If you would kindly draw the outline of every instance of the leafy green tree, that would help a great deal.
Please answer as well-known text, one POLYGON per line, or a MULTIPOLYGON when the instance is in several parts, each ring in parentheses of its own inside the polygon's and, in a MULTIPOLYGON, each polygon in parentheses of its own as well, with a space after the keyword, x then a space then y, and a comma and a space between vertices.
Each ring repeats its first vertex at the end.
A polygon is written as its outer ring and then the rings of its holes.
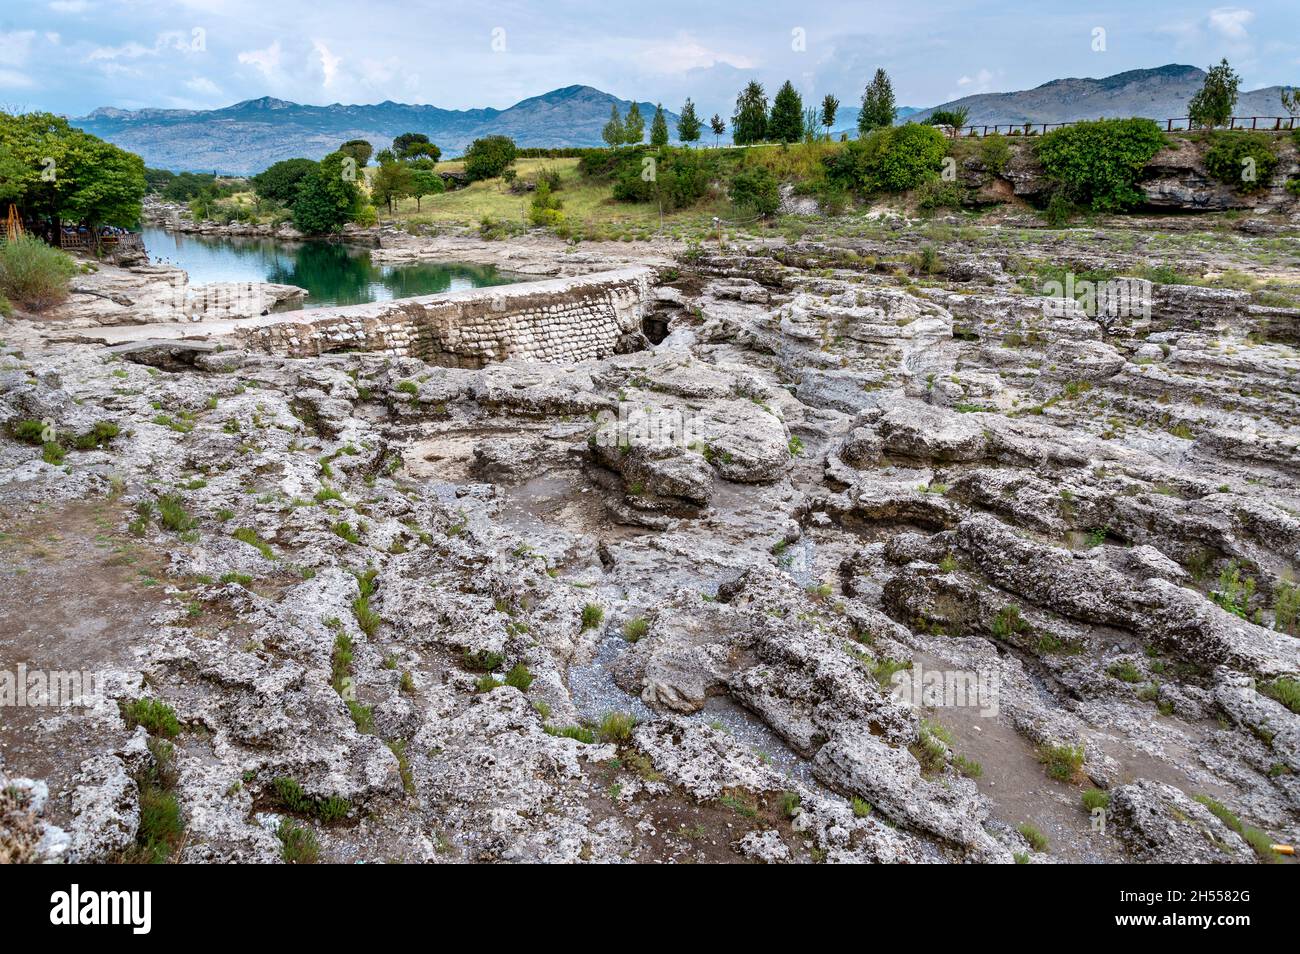
POLYGON ((366 167, 373 153, 372 144, 363 139, 353 139, 341 144, 339 151, 354 158, 358 167, 366 167))
MULTIPOLYGON (((146 187, 149 194, 161 194, 167 186, 171 184, 176 178, 176 174, 169 170, 161 169, 145 168, 146 187)), ((3 174, 4 169, 0 168, 0 183, 6 182, 8 177, 3 174)), ((4 200, 4 195, 0 191, 0 200, 4 200)), ((0 184, 0 189, 4 188, 0 184)))
MULTIPOLYGON (((318 165, 315 161, 303 158, 295 158, 278 162, 252 177, 250 181, 256 194, 260 198, 292 205, 296 197, 298 188, 304 178, 312 173, 318 165)), ((351 152, 341 149, 341 153, 356 158, 355 152, 351 152)), ((358 165, 364 165, 358 160, 358 165)))
POLYGON ((474 140, 466 152, 464 170, 470 180, 475 181, 498 177, 515 161, 518 151, 514 141, 507 136, 495 135, 474 140))
POLYGON ((1201 89, 1194 94, 1188 106, 1190 124, 1194 127, 1215 127, 1227 124, 1237 103, 1240 78, 1224 57, 1219 65, 1210 67, 1201 89))
POLYGON ((380 164, 396 161, 398 158, 392 149, 386 148, 379 151, 375 157, 377 162, 380 164))
POLYGON ((395 156, 400 159, 421 153, 422 148, 431 145, 430 139, 425 133, 407 132, 394 137, 391 148, 395 156))
POLYGON ((968 107, 963 106, 950 109, 935 109, 926 121, 927 125, 938 126, 949 126, 959 130, 966 126, 970 111, 968 107))
POLYGON ((862 99, 862 106, 858 119, 859 134, 864 135, 875 129, 893 126, 895 114, 895 100, 891 82, 884 68, 877 68, 873 78, 864 91, 862 99))
POLYGON ((611 117, 602 131, 602 140, 611 148, 616 148, 624 143, 625 133, 622 119, 617 104, 611 104, 611 117))
POLYGON ((1292 117, 1300 116, 1300 89, 1292 87, 1290 88, 1285 88, 1281 91, 1280 100, 1284 108, 1292 117))
POLYGON ((313 171, 302 180, 292 207, 294 226, 306 234, 320 234, 341 231, 342 227, 362 210, 360 191, 355 182, 355 176, 348 174, 350 157, 336 151, 324 157, 313 171))
POLYGON ((420 201, 423 196, 442 194, 445 190, 445 184, 441 176, 431 169, 416 167, 412 167, 410 176, 411 188, 410 194, 417 199, 417 212, 420 208, 420 201))
POLYGON ((414 195, 415 184, 413 171, 406 163, 397 162, 382 163, 372 178, 370 188, 372 201, 386 203, 390 215, 393 210, 393 202, 414 195))
POLYGON ((669 132, 662 104, 657 104, 655 113, 651 124, 650 141, 651 145, 658 147, 667 146, 669 139, 669 132))
POLYGON ((726 126, 725 121, 716 113, 710 118, 710 127, 711 131, 715 136, 715 148, 720 144, 720 138, 726 131, 726 126))
POLYGON ((645 123, 637 103, 633 101, 623 122, 624 136, 624 142, 631 145, 643 143, 645 132, 645 123))
POLYGON ((834 125, 840 102, 833 94, 827 93, 823 100, 820 113, 821 125, 825 126, 827 131, 827 140, 829 140, 831 129, 834 125))
POLYGON ((680 142, 688 144, 696 142, 701 138, 702 124, 696 113, 695 104, 688 97, 682 108, 677 125, 678 138, 680 142))
POLYGON ((42 222, 52 226, 60 222, 129 227, 138 225, 146 182, 142 158, 69 125, 65 119, 48 113, 33 113, 14 116, 0 112, 0 182, 0 195, 17 205, 22 216, 29 222, 42 222))
POLYGON ((732 119, 733 133, 733 141, 738 145, 746 145, 764 141, 767 137, 768 102, 764 89, 757 81, 751 81, 739 95, 732 119))
POLYGON ((790 143, 803 139, 804 130, 802 98, 788 79, 779 89, 773 101, 767 132, 767 138, 776 141, 790 143))

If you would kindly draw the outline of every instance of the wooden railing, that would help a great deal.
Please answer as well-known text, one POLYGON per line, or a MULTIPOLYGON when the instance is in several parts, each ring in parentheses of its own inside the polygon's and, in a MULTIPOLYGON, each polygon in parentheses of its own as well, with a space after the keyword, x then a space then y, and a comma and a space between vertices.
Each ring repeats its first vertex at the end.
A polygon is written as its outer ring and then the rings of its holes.
POLYGON ((102 249, 135 248, 143 249, 142 237, 137 233, 110 234, 98 236, 91 232, 78 232, 60 231, 60 247, 66 250, 91 250, 97 246, 102 249))
MULTIPOLYGON (((1014 135, 1042 135, 1052 130, 1074 125, 1079 121, 1057 123, 975 124, 953 129, 950 134, 956 138, 979 137, 995 134, 1014 135)), ((1286 132, 1300 128, 1300 117, 1250 116, 1246 117, 1231 117, 1226 127, 1215 127, 1231 130, 1246 130, 1272 132, 1286 132)), ((1165 131, 1189 131, 1193 128, 1189 117, 1163 120, 1165 131)))

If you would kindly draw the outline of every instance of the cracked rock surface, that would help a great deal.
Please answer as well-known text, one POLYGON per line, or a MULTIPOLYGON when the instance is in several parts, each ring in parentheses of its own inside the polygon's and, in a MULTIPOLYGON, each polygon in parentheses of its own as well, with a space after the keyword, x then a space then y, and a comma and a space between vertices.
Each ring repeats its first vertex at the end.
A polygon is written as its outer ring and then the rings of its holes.
MULTIPOLYGON (((1134 233, 980 234, 941 245, 942 272, 906 265, 925 237, 910 226, 883 226, 860 235, 821 234, 656 256, 659 277, 645 310, 669 329, 660 345, 564 367, 513 360, 470 371, 364 352, 295 360, 227 346, 178 358, 166 346, 114 356, 21 314, 4 322, 0 375, 0 656, 6 667, 95 673, 97 690, 71 706, 5 708, 0 735, 0 854, 20 860, 130 861, 151 850, 183 862, 298 860, 285 831, 303 828, 327 861, 1144 862, 1254 863, 1300 838, 1300 424, 1299 312, 1236 290, 1155 283, 1148 314, 1115 318, 1026 291, 1026 256, 1123 273, 1144 258, 1177 255, 1134 233), (158 800, 173 800, 183 835, 154 841, 158 800)), ((1262 272, 1300 282, 1297 252, 1238 237, 1204 245, 1206 268, 1262 272)), ((560 247, 530 241, 528 258, 564 271, 560 247)), ((387 257, 420 257, 419 240, 407 236, 387 257)))

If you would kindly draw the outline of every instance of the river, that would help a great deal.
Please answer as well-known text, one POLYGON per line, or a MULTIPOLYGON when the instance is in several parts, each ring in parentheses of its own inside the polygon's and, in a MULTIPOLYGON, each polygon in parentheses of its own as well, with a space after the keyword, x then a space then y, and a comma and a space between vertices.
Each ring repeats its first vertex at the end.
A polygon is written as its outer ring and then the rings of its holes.
POLYGON ((442 293, 529 280, 527 276, 498 271, 495 267, 460 263, 431 262, 400 265, 375 265, 365 248, 324 241, 285 242, 265 237, 232 237, 174 233, 153 225, 143 228, 143 240, 151 261, 178 266, 187 272, 192 285, 220 282, 266 282, 292 285, 307 289, 306 307, 346 305, 442 293))

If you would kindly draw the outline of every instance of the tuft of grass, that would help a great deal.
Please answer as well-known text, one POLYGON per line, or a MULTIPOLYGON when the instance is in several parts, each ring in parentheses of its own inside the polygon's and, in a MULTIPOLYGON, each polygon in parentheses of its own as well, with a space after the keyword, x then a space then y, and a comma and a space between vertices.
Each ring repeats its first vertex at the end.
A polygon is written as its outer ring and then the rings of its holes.
POLYGON ((387 742, 388 747, 395 757, 398 763, 399 772, 405 793, 412 795, 416 793, 416 788, 412 771, 406 751, 406 742, 400 739, 394 739, 387 742))
POLYGON ((1121 660, 1110 665, 1106 670, 1108 675, 1123 682, 1132 684, 1142 681, 1143 677, 1141 672, 1131 660, 1121 660))
POLYGON ((573 739, 585 744, 591 744, 595 742, 595 734, 590 727, 574 725, 559 727, 546 725, 543 730, 549 735, 573 739))
POLYGON ((1110 793, 1096 788, 1091 788, 1084 791, 1081 796, 1081 800, 1084 808, 1090 813, 1097 808, 1108 808, 1110 800, 1110 793))
POLYGON ((604 611, 602 607, 597 604, 589 604, 584 605, 582 610, 581 621, 581 628, 583 631, 600 626, 604 618, 604 611))
POLYGON ((352 606, 354 617, 358 626, 367 637, 373 637, 382 621, 380 615, 371 609, 369 600, 375 591, 374 581, 378 572, 372 568, 362 573, 354 573, 358 584, 359 594, 353 601, 352 606))
POLYGON ((1262 693, 1280 703, 1293 712, 1300 713, 1300 681, 1287 677, 1280 677, 1272 681, 1260 684, 1258 688, 1262 693))
POLYGON ((273 800, 282 810, 296 814, 314 816, 327 823, 340 820, 348 815, 352 807, 349 800, 338 796, 330 796, 319 798, 307 795, 297 780, 289 776, 278 776, 271 781, 270 794, 273 800))
POLYGON ((623 712, 610 712, 603 716, 598 727, 598 734, 603 742, 625 743, 629 741, 637 723, 636 719, 633 715, 623 712))
POLYGON ((499 668, 504 662, 504 655, 488 650, 471 651, 465 650, 462 655, 462 665, 470 671, 483 672, 490 672, 499 668))
POLYGON ((320 850, 318 841, 314 833, 308 828, 295 824, 286 818, 282 818, 275 833, 281 844, 280 857, 287 864, 315 864, 319 859, 320 850))
POLYGON ((231 534, 232 538, 253 547, 259 551, 263 557, 269 560, 275 560, 276 557, 269 544, 264 541, 251 527, 239 527, 231 534))
POLYGON ((360 538, 356 529, 348 521, 340 521, 332 525, 332 529, 335 534, 346 541, 355 545, 360 543, 360 538))
POLYGON ((1040 853, 1048 851, 1049 842, 1046 836, 1035 826, 1026 821, 1017 826, 1017 831, 1022 835, 1033 851, 1040 853))
POLYGON ((174 763, 174 747, 169 743, 156 737, 148 740, 148 749, 152 757, 151 763, 135 776, 139 792, 140 817, 134 850, 128 854, 128 859, 148 863, 165 863, 172 857, 181 842, 184 826, 179 804, 173 790, 178 778, 174 763))
POLYGON ((166 494, 159 497, 157 501, 157 506, 160 523, 166 528, 178 533, 189 531, 197 527, 198 521, 187 512, 180 496, 175 494, 166 494))
POLYGON ((527 691, 534 679, 533 675, 526 666, 521 662, 512 667, 507 674, 504 680, 505 685, 512 686, 523 692, 527 691))
POLYGON ((1203 805, 1230 829, 1242 837, 1250 846, 1260 860, 1265 863, 1278 863, 1280 860, 1271 848, 1272 839, 1265 832, 1244 823, 1229 809, 1221 803, 1208 796, 1198 795, 1193 798, 1203 805))
POLYGON ((791 819, 795 817, 801 811, 801 798, 797 793, 790 791, 786 791, 781 794, 779 802, 779 811, 783 817, 791 819))
POLYGON ((850 803, 854 816, 860 818, 864 818, 870 815, 873 810, 873 806, 868 802, 858 797, 853 796, 850 803))
POLYGON ((1048 776, 1058 781, 1073 782, 1080 776, 1085 758, 1085 746, 1058 745, 1060 746, 1045 746, 1039 750, 1038 757, 1040 762, 1045 765, 1048 776))
POLYGON ((143 726, 152 735, 171 738, 179 734, 180 728, 174 709, 167 704, 157 699, 143 697, 127 702, 119 702, 119 709, 129 728, 133 729, 138 725, 143 726))
POLYGON ((643 617, 637 617, 626 622, 623 628, 623 634, 626 641, 632 643, 637 642, 647 634, 649 629, 649 622, 643 617))

